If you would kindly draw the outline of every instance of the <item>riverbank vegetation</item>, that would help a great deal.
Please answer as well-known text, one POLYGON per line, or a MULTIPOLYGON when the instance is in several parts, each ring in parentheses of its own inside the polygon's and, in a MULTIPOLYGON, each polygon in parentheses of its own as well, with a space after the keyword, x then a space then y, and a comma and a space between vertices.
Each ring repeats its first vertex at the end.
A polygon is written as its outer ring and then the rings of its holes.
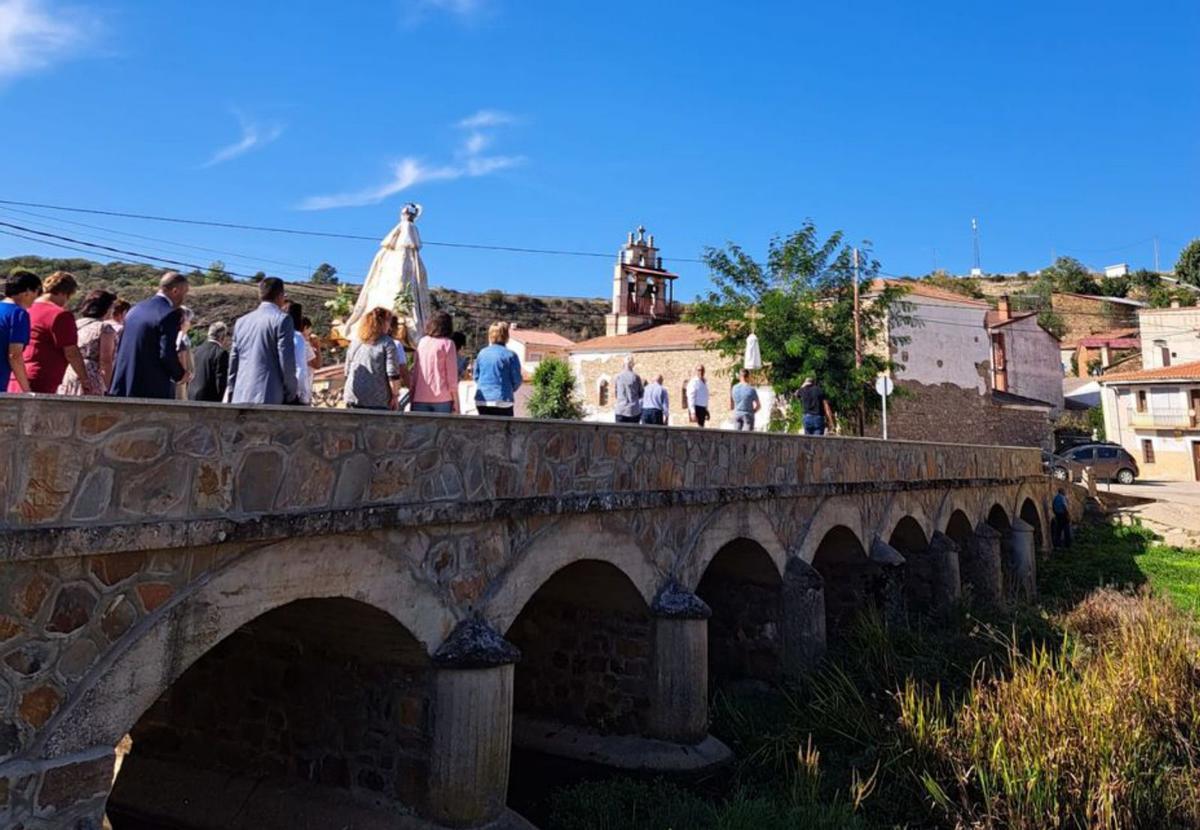
POLYGON ((684 784, 623 778, 584 782, 550 795, 542 823, 549 830, 606 830, 842 828, 869 830, 888 828, 1194 828, 1200 826, 1200 664, 1195 615, 1199 553, 1165 548, 1140 528, 1086 527, 1074 548, 1040 564, 1041 604, 988 613, 963 606, 950 621, 914 621, 908 626, 886 626, 877 614, 863 614, 817 673, 793 689, 718 690, 713 703, 713 732, 736 751, 734 766, 712 780, 684 784))

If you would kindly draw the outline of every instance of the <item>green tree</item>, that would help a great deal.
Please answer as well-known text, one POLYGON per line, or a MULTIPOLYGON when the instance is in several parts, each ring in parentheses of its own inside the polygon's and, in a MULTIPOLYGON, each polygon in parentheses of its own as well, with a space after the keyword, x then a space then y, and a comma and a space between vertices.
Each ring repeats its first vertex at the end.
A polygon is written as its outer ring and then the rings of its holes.
POLYGON ((528 406, 530 416, 536 418, 570 420, 581 420, 584 414, 583 407, 576 393, 576 379, 568 363, 558 358, 546 358, 540 362, 533 375, 532 382, 534 388, 528 406))
POLYGON ((1084 294, 1100 294, 1100 287, 1091 273, 1082 263, 1071 257, 1061 256, 1056 259, 1054 263, 1041 271, 1040 279, 1049 281, 1054 291, 1084 294))
POLYGON ((233 282, 233 276, 227 271, 223 261, 217 260, 211 263, 204 275, 204 281, 210 283, 229 283, 233 282))
POLYGON ((260 283, 269 276, 263 271, 259 270, 251 278, 252 282, 256 283, 260 283))
POLYGON ((1181 252, 1174 269, 1175 275, 1180 281, 1200 288, 1200 238, 1192 240, 1181 252))
MULTIPOLYGON (((859 289, 871 299, 863 302, 859 320, 864 353, 861 368, 855 365, 852 252, 840 231, 821 241, 811 220, 794 233, 770 240, 766 262, 761 264, 739 246, 730 242, 725 249, 707 248, 703 255, 716 288, 692 305, 686 317, 713 335, 705 345, 740 364, 751 325, 748 313, 752 307, 757 309, 756 331, 764 364, 764 371, 784 410, 784 428, 795 429, 803 417, 798 394, 806 376, 819 379, 834 408, 844 419, 859 411, 871 412, 879 408, 879 397, 872 392, 875 379, 879 373, 900 367, 887 356, 892 350, 870 347, 881 342, 889 316, 900 323, 913 323, 909 305, 900 300, 906 290, 893 283, 875 283, 880 264, 871 258, 869 242, 860 252, 859 289)), ((904 345, 906 339, 893 337, 890 346, 904 345)))
POLYGON ((323 262, 315 269, 310 278, 311 284, 326 285, 338 285, 339 281, 336 268, 328 263, 323 262))

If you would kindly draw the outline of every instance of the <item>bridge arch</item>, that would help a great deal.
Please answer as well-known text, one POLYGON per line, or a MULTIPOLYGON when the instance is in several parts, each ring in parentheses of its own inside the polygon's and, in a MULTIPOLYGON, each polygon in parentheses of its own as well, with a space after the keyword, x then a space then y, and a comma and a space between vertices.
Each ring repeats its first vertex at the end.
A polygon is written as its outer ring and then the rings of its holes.
POLYGON ((984 519, 988 525, 1002 534, 1002 536, 1009 533, 1011 529, 1011 521, 1009 512, 999 502, 995 502, 990 507, 984 519))
POLYGON ((836 524, 824 532, 814 549, 811 565, 821 576, 823 585, 827 635, 832 641, 844 633, 858 610, 865 606, 883 607, 877 591, 881 567, 872 561, 862 541, 852 528, 843 524, 836 524))
POLYGON ((777 577, 782 578, 787 561, 787 547, 779 536, 766 512, 758 505, 744 503, 724 506, 709 516, 695 541, 674 570, 679 574, 679 582, 695 592, 714 558, 733 542, 751 542, 773 562, 777 577))
POLYGON ((961 551, 967 551, 975 526, 967 513, 960 509, 955 509, 947 518, 942 532, 953 541, 961 551))
POLYGON ((397 618, 371 604, 342 596, 294 600, 257 616, 204 653, 139 717, 121 748, 122 758, 108 803, 110 817, 125 810, 171 823, 192 818, 190 804, 205 804, 213 824, 250 824, 238 801, 222 804, 222 792, 252 788, 256 804, 248 810, 256 827, 288 827, 312 823, 341 822, 356 800, 367 800, 381 817, 420 809, 427 800, 434 687, 431 661, 425 648, 397 618), (161 799, 164 789, 173 797, 161 799))
POLYGON ((414 578, 407 567, 382 551, 385 545, 374 537, 343 545, 332 555, 327 538, 301 538, 269 545, 248 552, 169 600, 158 612, 132 628, 77 686, 74 695, 49 722, 31 748, 51 758, 104 746, 114 747, 150 707, 191 665, 224 639, 261 615, 299 600, 339 598, 355 600, 393 617, 429 653, 451 630, 456 620, 440 599, 414 578))
POLYGON ((890 540, 894 537, 902 524, 906 525, 906 534, 911 535, 911 525, 915 524, 923 536, 927 545, 929 539, 937 528, 927 515, 924 508, 917 499, 910 497, 904 497, 908 494, 898 494, 892 501, 885 517, 878 530, 878 536, 896 547, 890 540))
POLYGON ((535 744, 548 723, 583 728, 605 734, 638 734, 645 728, 652 672, 653 631, 649 604, 631 577, 616 564, 599 558, 577 559, 559 569, 538 585, 504 634, 521 651, 522 657, 516 666, 513 684, 514 740, 521 745, 535 744))
POLYGON ((980 514, 981 510, 978 497, 973 493, 959 489, 952 489, 947 492, 943 498, 934 521, 934 527, 954 538, 947 530, 953 516, 957 512, 962 514, 967 520, 972 530, 976 523, 981 520, 980 514))
POLYGON ((863 524, 862 513, 858 506, 850 500, 837 498, 830 498, 823 501, 807 527, 798 555, 801 559, 815 566, 814 560, 818 549, 823 543, 829 532, 835 528, 842 527, 850 531, 860 548, 866 549, 862 541, 867 537, 863 524))
POLYGON ((1033 532, 1036 552, 1045 550, 1045 541, 1047 537, 1044 532, 1045 526, 1041 510, 1032 498, 1026 497, 1020 502, 1016 512, 1019 517, 1033 528, 1033 532))
POLYGON ((716 684, 747 679, 776 681, 781 675, 781 654, 784 620, 783 579, 778 564, 765 547, 754 539, 736 538, 727 542, 709 559, 694 592, 713 611, 708 623, 708 664, 710 681, 716 684))
POLYGON ((483 615, 501 632, 508 630, 535 593, 562 569, 583 559, 608 563, 630 581, 647 606, 651 604, 662 578, 630 533, 615 531, 610 522, 603 522, 594 516, 581 519, 560 521, 540 532, 534 542, 516 557, 516 561, 494 581, 482 606, 483 615))

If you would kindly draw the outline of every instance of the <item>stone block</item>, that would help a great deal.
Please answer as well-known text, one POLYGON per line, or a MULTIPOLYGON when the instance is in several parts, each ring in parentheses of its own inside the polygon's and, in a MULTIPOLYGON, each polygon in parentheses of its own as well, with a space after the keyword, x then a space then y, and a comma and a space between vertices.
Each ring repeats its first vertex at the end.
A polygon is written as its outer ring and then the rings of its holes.
POLYGON ((125 420, 116 410, 106 412, 85 412, 79 416, 77 435, 86 440, 94 439, 104 435, 125 420))
POLYGON ((53 586, 53 582, 43 571, 34 571, 14 593, 12 603, 13 609, 30 621, 36 620, 41 609, 53 586))
POLYGON ((355 506, 361 503, 372 474, 373 465, 371 459, 362 453, 345 458, 342 462, 334 492, 333 507, 346 507, 355 506))
POLYGON ((55 655, 55 649, 52 643, 41 641, 30 641, 11 653, 4 658, 4 663, 17 674, 27 677, 34 676, 50 665, 55 655))
POLYGON ((0 615, 0 643, 6 642, 19 634, 23 631, 23 627, 18 620, 6 615, 0 615))
POLYGON ((76 804, 108 793, 113 777, 113 757, 107 756, 97 759, 73 763, 49 769, 43 775, 37 798, 39 811, 58 811, 65 810, 76 804))
POLYGON ((280 453, 274 450, 254 450, 245 455, 237 476, 237 490, 241 511, 249 513, 257 513, 269 511, 273 506, 283 478, 284 458, 280 453))
POLYGON ((25 450, 25 479, 22 487, 13 494, 14 511, 21 520, 27 523, 41 523, 58 518, 68 504, 84 465, 85 460, 78 448, 65 443, 31 442, 25 450))
POLYGON ((401 495, 411 486, 413 475, 412 471, 413 463, 411 458, 406 456, 393 456, 375 460, 367 496, 370 501, 386 501, 401 495))
POLYGON ((46 627, 49 632, 66 634, 74 631, 87 624, 96 605, 97 597, 90 587, 82 585, 70 585, 61 587, 55 599, 53 609, 46 627))
POLYGON ((101 631, 110 642, 114 642, 129 629, 137 618, 138 613, 132 602, 122 594, 113 598, 101 617, 101 631))
POLYGON ((100 467, 92 469, 86 476, 72 507, 71 519, 75 521, 90 521, 99 518, 108 510, 111 500, 114 476, 112 468, 100 467))
POLYGON ((103 453, 105 457, 113 461, 142 464, 156 461, 165 454, 167 447, 167 431, 164 427, 151 426, 137 428, 109 437, 105 443, 103 453))
POLYGON ((120 500, 121 509, 127 513, 138 516, 159 517, 173 515, 184 502, 187 493, 190 470, 189 462, 181 458, 168 458, 149 470, 127 482, 122 489, 120 500))
POLYGON ((57 668, 60 674, 68 681, 76 681, 83 677, 86 672, 93 664, 99 655, 99 651, 95 643, 88 639, 82 638, 77 640, 64 650, 58 661, 57 668))
POLYGON ((219 459, 196 461, 196 471, 192 489, 192 507, 202 513, 224 513, 231 509, 233 502, 233 478, 232 469, 228 463, 219 459))
POLYGON ((324 507, 329 504, 332 498, 335 480, 335 473, 332 463, 322 458, 318 458, 304 451, 293 452, 288 462, 287 473, 283 480, 277 500, 277 506, 284 509, 324 507))
POLYGON ((104 586, 113 586, 121 582, 139 572, 146 561, 146 555, 141 552, 127 552, 89 557, 90 570, 104 586))
POLYGON ((22 696, 18 708, 18 713, 22 720, 35 729, 40 729, 47 722, 57 709, 63 698, 62 694, 57 688, 50 684, 44 684, 28 691, 22 696))
POLYGON ((173 445, 175 452, 185 454, 196 458, 210 459, 220 454, 220 442, 215 430, 211 426, 201 425, 197 425, 187 428, 178 434, 173 445))
POLYGON ((146 612, 150 613, 156 610, 166 602, 174 593, 174 589, 170 584, 161 582, 145 583, 137 585, 136 591, 146 612))

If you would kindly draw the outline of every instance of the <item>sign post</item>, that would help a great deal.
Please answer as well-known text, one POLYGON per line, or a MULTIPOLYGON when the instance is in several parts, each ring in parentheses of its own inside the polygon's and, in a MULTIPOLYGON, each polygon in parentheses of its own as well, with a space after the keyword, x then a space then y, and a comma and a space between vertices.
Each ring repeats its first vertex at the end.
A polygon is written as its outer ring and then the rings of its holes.
POLYGON ((882 402, 882 436, 884 440, 888 440, 888 423, 887 419, 888 407, 888 397, 894 392, 894 382, 888 375, 881 375, 877 377, 875 385, 875 391, 881 396, 882 402))

